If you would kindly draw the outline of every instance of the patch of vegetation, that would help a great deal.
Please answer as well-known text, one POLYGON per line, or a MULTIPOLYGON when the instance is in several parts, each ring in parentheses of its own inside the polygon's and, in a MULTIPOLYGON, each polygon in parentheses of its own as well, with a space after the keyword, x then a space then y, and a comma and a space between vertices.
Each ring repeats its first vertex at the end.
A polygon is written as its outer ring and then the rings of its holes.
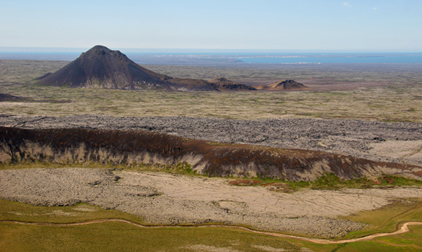
POLYGON ((365 177, 360 178, 351 180, 347 180, 341 179, 334 174, 330 173, 325 174, 316 180, 309 183, 310 188, 314 189, 335 190, 345 188, 390 188, 400 186, 422 186, 422 181, 411 179, 406 178, 398 176, 386 175, 377 178, 369 179, 365 177))
MULTIPOLYGON (((409 221, 422 221, 422 199, 418 198, 413 198, 405 200, 399 200, 394 202, 387 206, 382 207, 382 208, 370 211, 363 211, 353 215, 340 218, 369 224, 365 229, 358 231, 352 232, 341 239, 360 237, 375 233, 393 232, 397 229, 398 223, 401 223, 409 221)), ((415 227, 411 227, 412 230, 415 227)))
POLYGON ((320 177, 314 181, 300 181, 298 182, 281 179, 276 179, 259 177, 255 177, 241 180, 243 181, 242 185, 248 185, 247 180, 253 181, 253 183, 248 183, 252 186, 261 186, 271 184, 285 184, 287 188, 292 189, 292 191, 296 191, 301 189, 328 190, 337 190, 347 188, 379 188, 383 189, 404 186, 415 186, 422 187, 422 181, 400 177, 401 176, 384 175, 378 178, 369 179, 364 177, 356 179, 350 180, 341 179, 334 174, 328 173, 320 177))

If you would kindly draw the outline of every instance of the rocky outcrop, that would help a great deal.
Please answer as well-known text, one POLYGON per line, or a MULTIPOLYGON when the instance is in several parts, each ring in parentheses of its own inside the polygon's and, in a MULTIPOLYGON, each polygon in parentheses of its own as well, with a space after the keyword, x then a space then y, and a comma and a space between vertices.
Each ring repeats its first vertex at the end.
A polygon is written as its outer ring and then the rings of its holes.
POLYGON ((291 181, 312 181, 327 173, 332 173, 343 179, 352 179, 367 176, 378 176, 384 174, 402 175, 409 178, 422 179, 422 167, 410 165, 376 162, 344 155, 316 151, 274 148, 235 144, 209 142, 198 140, 192 140, 170 135, 158 133, 139 131, 68 129, 55 129, 33 130, 0 127, 0 162, 5 163, 32 162, 39 161, 59 163, 80 163, 93 162, 130 165, 141 164, 176 164, 186 162, 198 173, 212 176, 263 177, 287 179, 291 181))

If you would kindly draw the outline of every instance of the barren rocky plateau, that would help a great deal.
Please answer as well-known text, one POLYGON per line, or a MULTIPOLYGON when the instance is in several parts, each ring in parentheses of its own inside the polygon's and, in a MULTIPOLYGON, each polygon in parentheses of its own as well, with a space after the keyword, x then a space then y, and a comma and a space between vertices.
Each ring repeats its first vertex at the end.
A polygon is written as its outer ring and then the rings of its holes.
POLYGON ((50 117, 44 116, 26 117, 11 115, 0 115, 0 126, 33 129, 72 128, 97 129, 132 130, 142 130, 169 134, 192 139, 229 143, 249 144, 280 148, 287 148, 311 150, 315 150, 353 156, 376 161, 422 165, 422 125, 415 123, 333 119, 292 119, 238 120, 211 118, 165 117, 116 117, 93 115, 80 115, 60 117, 50 117))

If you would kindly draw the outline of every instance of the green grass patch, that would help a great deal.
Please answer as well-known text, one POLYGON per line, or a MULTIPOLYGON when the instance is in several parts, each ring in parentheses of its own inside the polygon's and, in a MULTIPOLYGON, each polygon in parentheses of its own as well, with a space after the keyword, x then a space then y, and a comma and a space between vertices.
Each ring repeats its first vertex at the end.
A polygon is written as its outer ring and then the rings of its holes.
POLYGON ((353 238, 360 237, 375 233, 383 232, 392 232, 396 230, 398 223, 401 223, 411 221, 422 221, 422 199, 410 199, 406 201, 403 200, 395 202, 389 205, 376 210, 370 211, 363 211, 353 215, 352 215, 341 218, 346 219, 353 221, 369 224, 368 227, 362 230, 350 233, 341 239, 349 238, 353 238))
POLYGON ((266 251, 258 248, 269 248, 290 251, 302 251, 302 247, 296 243, 281 239, 253 234, 228 228, 176 228, 154 229, 137 228, 126 224, 118 223, 102 223, 83 226, 73 227, 40 227, 17 225, 0 225, 3 232, 0 236, 8 239, 0 239, 0 247, 5 248, 1 251, 266 251))
POLYGON ((364 189, 371 188, 379 188, 384 189, 396 187, 407 186, 413 186, 422 187, 422 181, 412 179, 408 179, 403 177, 398 176, 384 175, 378 178, 370 179, 364 177, 350 180, 341 179, 334 174, 330 173, 326 173, 314 181, 299 181, 299 182, 280 179, 266 178, 265 176, 259 177, 252 177, 247 179, 249 179, 258 181, 263 183, 256 183, 253 185, 260 185, 272 183, 284 183, 289 185, 289 188, 296 190, 305 189, 305 188, 317 190, 337 190, 349 188, 360 188, 364 189))

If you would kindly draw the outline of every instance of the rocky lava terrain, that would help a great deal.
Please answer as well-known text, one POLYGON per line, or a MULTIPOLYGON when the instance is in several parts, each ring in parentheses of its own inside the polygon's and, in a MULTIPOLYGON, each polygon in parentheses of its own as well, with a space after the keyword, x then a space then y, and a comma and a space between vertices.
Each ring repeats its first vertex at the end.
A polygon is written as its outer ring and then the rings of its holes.
MULTIPOLYGON (((364 176, 366 177, 379 176, 383 174, 398 175, 421 180, 422 174, 422 167, 397 163, 378 162, 342 154, 300 149, 270 148, 262 146, 239 144, 229 138, 229 143, 219 143, 214 141, 219 139, 214 135, 212 142, 182 138, 171 134, 167 134, 136 130, 82 129, 87 127, 79 124, 78 128, 56 129, 36 129, 0 128, 0 162, 45 161, 59 163, 74 162, 78 163, 93 162, 120 164, 176 164, 185 162, 191 165, 193 170, 200 174, 223 176, 267 177, 287 179, 291 181, 312 181, 327 173, 332 173, 343 179, 352 179, 364 176)), ((385 137, 390 137, 387 130, 384 134, 372 137, 372 141, 379 141, 385 137)), ((40 122, 46 119, 60 120, 64 118, 39 118, 35 122, 40 122)), ((267 125, 274 124, 278 122, 266 120, 267 125)), ((153 123, 148 123, 149 130, 153 130, 153 123)), ((136 122, 136 118, 132 118, 135 125, 141 126, 136 122)), ((93 124, 93 119, 85 121, 93 124)), ((204 123, 209 127, 213 123, 204 123)), ((383 125, 372 125, 378 128, 383 125)), ((267 126, 267 132, 272 128, 267 126)), ((61 124, 56 122, 55 127, 61 124)), ((122 125, 129 126, 127 122, 122 125)), ((44 128, 39 126, 35 128, 44 128)))
POLYGON ((422 165, 422 128, 420 124, 414 123, 390 123, 375 121, 351 120, 334 119, 330 120, 314 119, 286 119, 244 120, 235 120, 212 118, 164 117, 117 117, 90 115, 78 116, 52 117, 39 116, 33 117, 24 117, 8 115, 1 115, 0 120, 0 126, 33 129, 72 128, 130 130, 140 130, 158 132, 193 139, 229 143, 266 146, 276 148, 284 148, 308 150, 314 150, 352 156, 379 162, 403 163, 417 165, 422 165), (385 146, 383 153, 380 148, 385 146))

